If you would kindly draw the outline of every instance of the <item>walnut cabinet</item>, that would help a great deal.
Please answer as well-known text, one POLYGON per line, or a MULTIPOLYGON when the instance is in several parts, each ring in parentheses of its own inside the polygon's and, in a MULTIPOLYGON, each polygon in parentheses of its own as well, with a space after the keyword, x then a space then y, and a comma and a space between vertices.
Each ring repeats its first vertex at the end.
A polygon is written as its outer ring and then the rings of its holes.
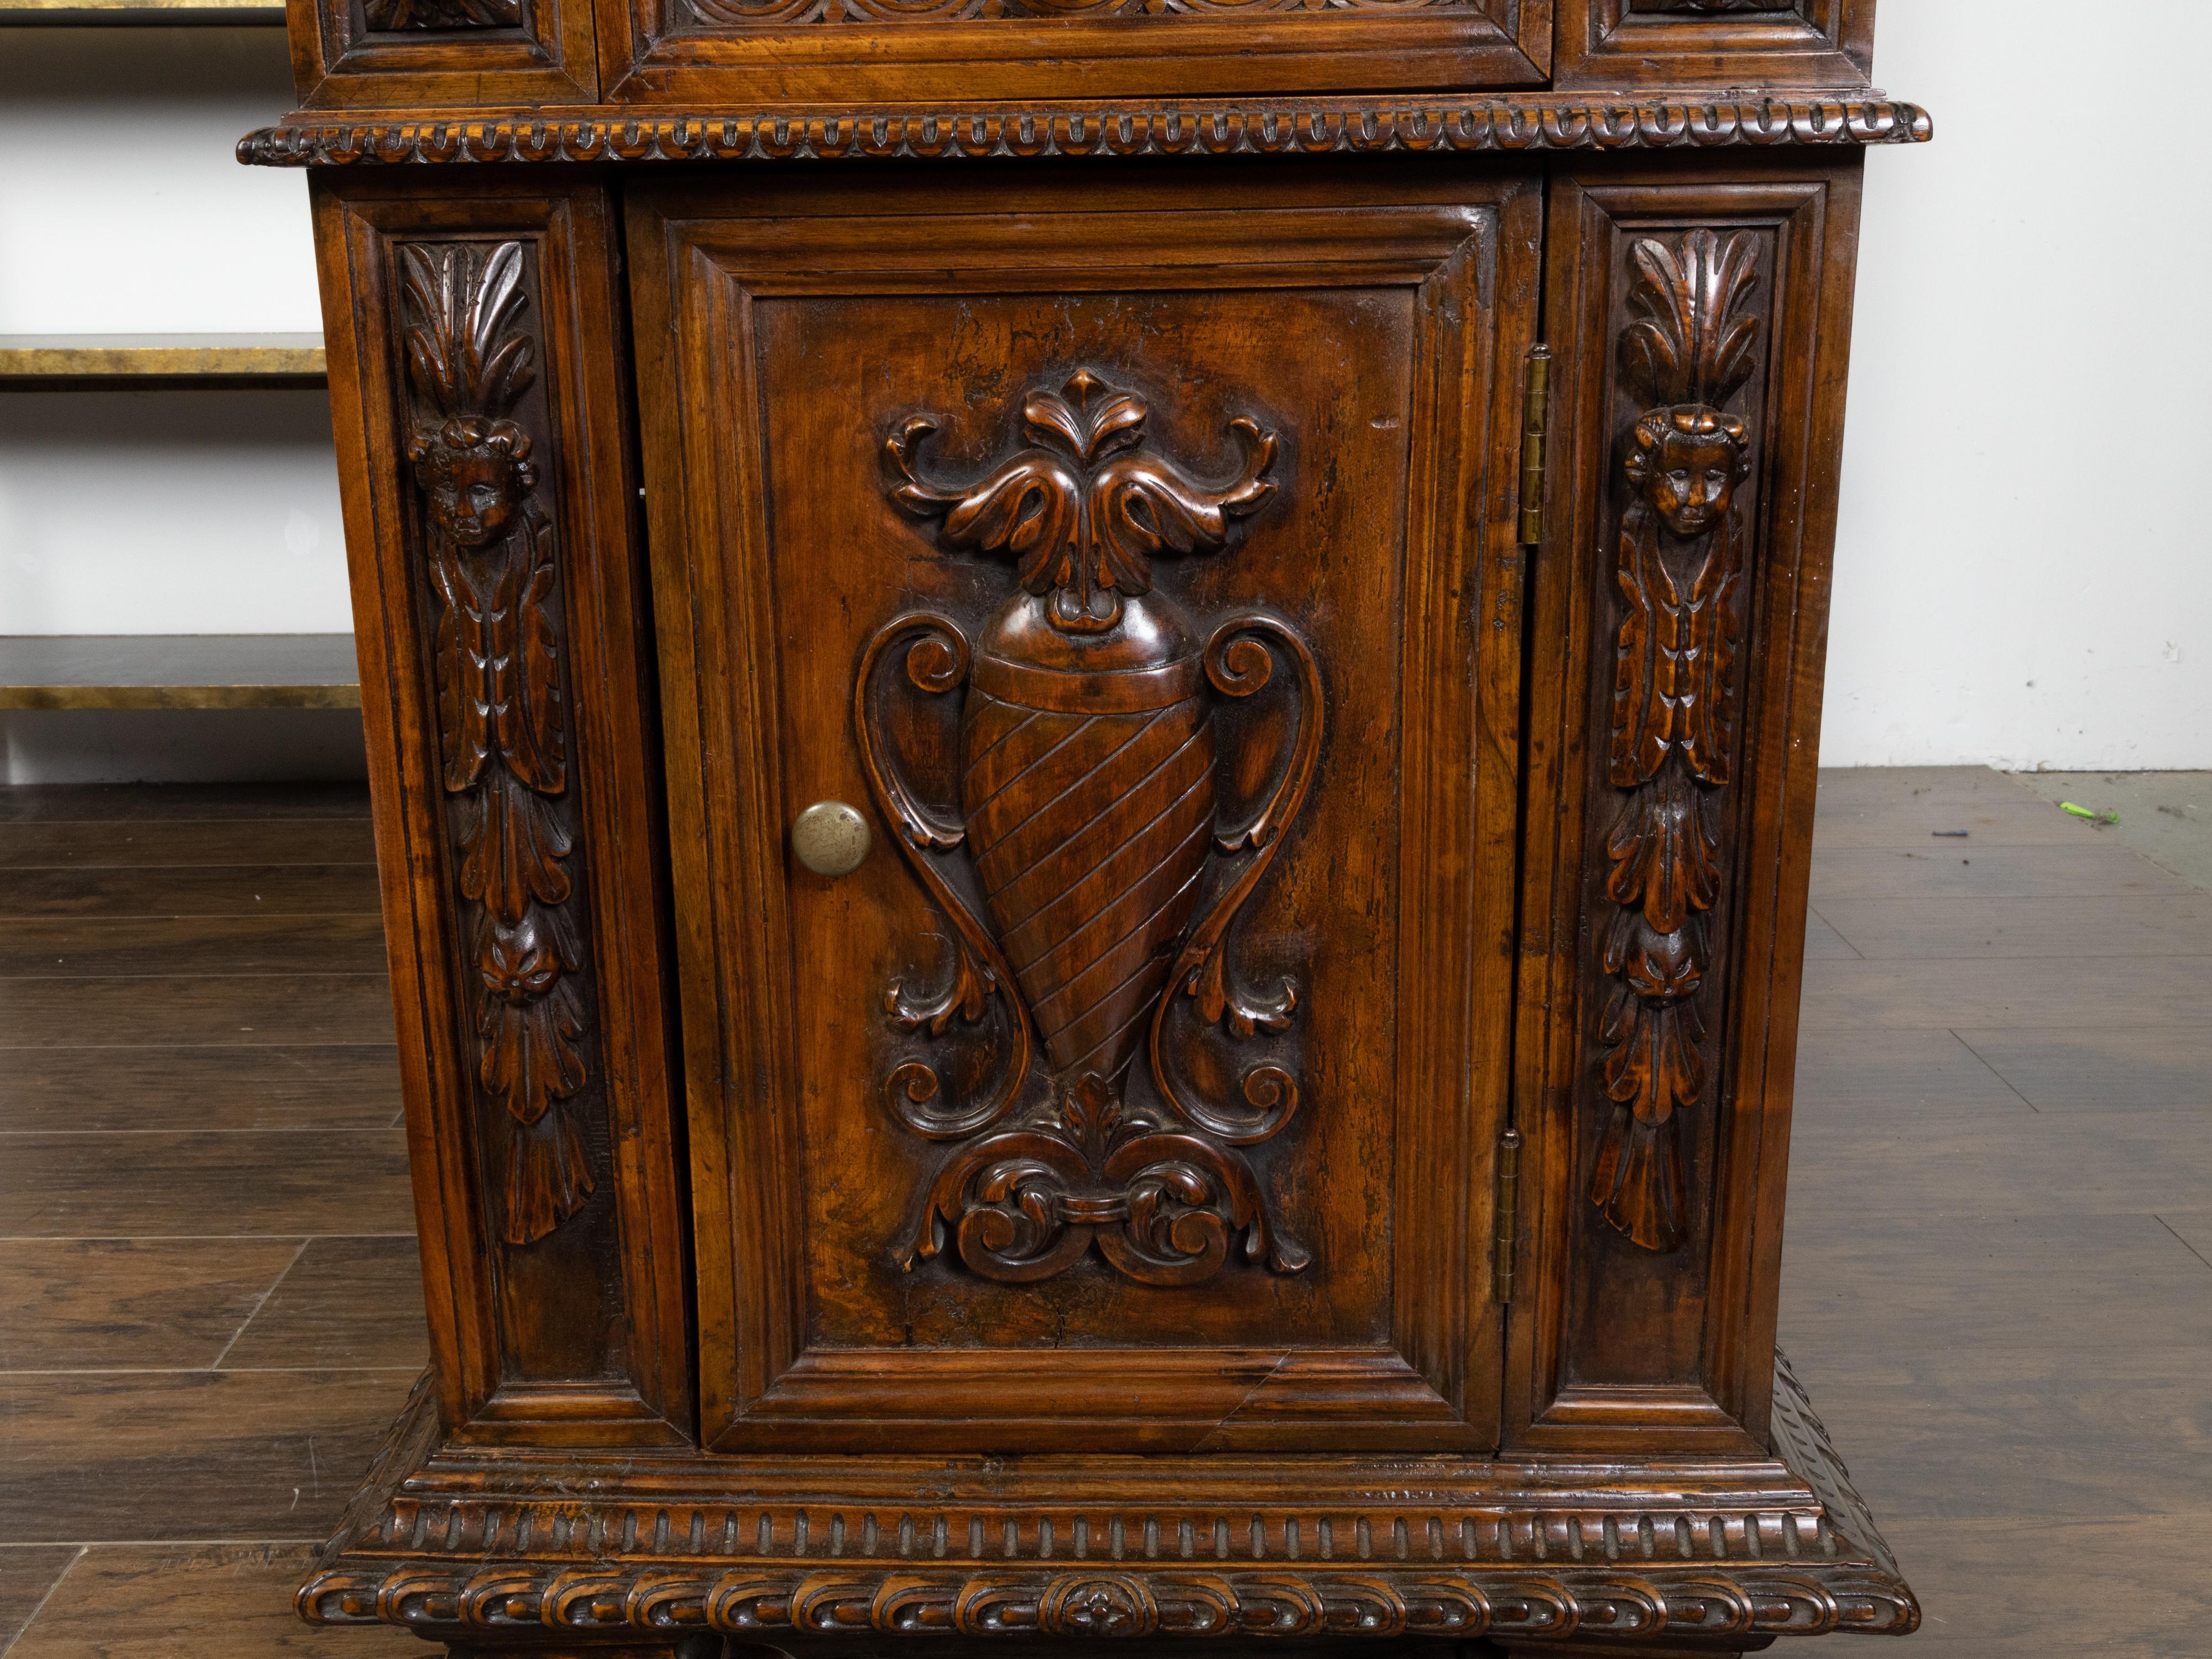
POLYGON ((1866 0, 330 0, 293 7, 301 111, 242 143, 245 160, 310 170, 434 1364, 299 1601, 314 1622, 398 1624, 466 1656, 1042 1651, 1077 1641, 1571 1653, 1742 1653, 1787 1635, 1911 1632, 1919 1611, 1773 1342, 1820 677, 1863 148, 1928 137, 1926 116, 1870 88, 1866 0))

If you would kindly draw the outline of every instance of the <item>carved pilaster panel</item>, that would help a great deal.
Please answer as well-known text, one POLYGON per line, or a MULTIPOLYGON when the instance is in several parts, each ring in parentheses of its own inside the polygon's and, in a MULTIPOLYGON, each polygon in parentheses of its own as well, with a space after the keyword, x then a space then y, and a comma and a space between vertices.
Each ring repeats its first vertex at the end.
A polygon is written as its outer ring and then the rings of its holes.
POLYGON ((318 184, 328 314, 357 320, 330 335, 387 922, 441 1412, 455 1431, 496 1435, 507 1420, 585 1418, 597 1437, 664 1439, 683 1397, 684 1325, 652 842, 650 757, 613 353, 606 224, 595 193, 449 199, 318 184), (596 379, 606 402, 587 411, 585 384, 596 379))
POLYGON ((1784 840, 1785 803, 1812 785, 1819 660, 1840 430, 1814 392, 1842 374, 1842 343, 1820 337, 1820 319, 1848 289, 1856 170, 1774 167, 1662 184, 1568 177, 1553 205, 1554 447, 1539 626, 1572 641, 1572 672, 1541 693, 1534 799, 1558 800, 1556 828, 1531 836, 1522 1071, 1534 1149, 1536 1292, 1519 1340, 1534 1443, 1748 1449, 1764 1433, 1767 1382, 1758 1345, 1771 1337, 1796 977, 1803 925, 1803 832, 1784 840))
POLYGON ((1725 839, 1740 684, 1747 532, 1739 490, 1753 467, 1749 423, 1725 408, 1764 363, 1761 319, 1753 307, 1765 240, 1749 230, 1723 235, 1701 228, 1632 241, 1631 321, 1620 340, 1627 384, 1647 404, 1627 434, 1622 471, 1631 490, 1613 562, 1612 696, 1604 757, 1606 779, 1620 798, 1604 844, 1603 896, 1614 908, 1592 945, 1606 978, 1595 1085, 1606 1101, 1589 1198, 1615 1230, 1650 1251, 1679 1250, 1689 1234, 1682 1115, 1706 1103, 1714 1070, 1708 1031, 1720 989, 1716 909, 1726 878, 1725 839))
POLYGON ((599 1186, 605 1148, 586 1149, 585 1127, 597 1103, 588 914, 578 884, 560 536, 537 496, 543 447, 514 416, 538 375, 530 250, 513 241, 398 244, 404 356, 408 366, 407 454, 420 500, 442 787, 471 1011, 483 1146, 499 1175, 491 1195, 493 1231, 511 1246, 532 1245, 571 1218, 599 1186))

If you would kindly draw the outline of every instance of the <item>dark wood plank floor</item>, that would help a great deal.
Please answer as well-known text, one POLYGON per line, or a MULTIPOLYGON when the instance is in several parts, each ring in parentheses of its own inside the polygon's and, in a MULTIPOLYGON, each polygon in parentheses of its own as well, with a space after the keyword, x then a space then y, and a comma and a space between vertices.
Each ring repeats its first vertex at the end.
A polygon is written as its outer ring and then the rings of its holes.
MULTIPOLYGON (((0 1650, 14 1659, 262 1659, 263 1655, 415 1656, 427 1650, 396 1632, 315 1633, 291 1619, 288 1595, 423 1358, 422 1333, 365 1315, 415 1304, 415 1261, 364 803, 352 790, 0 790, 0 1650)), ((1784 1338, 1928 1606, 1916 1652, 1951 1659, 2078 1653, 2165 1659, 2212 1649, 2212 1028, 2195 957, 2212 956, 2212 898, 1995 774, 1960 769, 1823 775, 1783 1313, 1784 1338)))
POLYGON ((260 1659, 262 1656, 421 1656, 429 1650, 400 1632, 319 1634, 293 1618, 289 1598, 427 1356, 419 1316, 388 1318, 421 1302, 366 799, 357 788, 0 789, 0 1649, 15 1659, 260 1659))

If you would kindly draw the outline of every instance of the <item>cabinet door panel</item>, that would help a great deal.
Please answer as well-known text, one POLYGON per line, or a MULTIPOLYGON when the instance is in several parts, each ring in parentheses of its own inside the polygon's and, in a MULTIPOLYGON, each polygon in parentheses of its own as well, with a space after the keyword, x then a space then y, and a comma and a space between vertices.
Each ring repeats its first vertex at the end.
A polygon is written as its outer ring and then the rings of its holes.
POLYGON ((1486 1446, 1494 1441, 1496 1323, 1480 1259, 1504 1078, 1520 568, 1508 516, 1519 361, 1531 328, 1535 191, 1510 173, 1352 190, 1349 176, 1280 182, 1255 175, 1103 188, 1062 179, 944 194, 924 213, 854 187, 684 187, 641 196, 632 216, 663 650, 675 752, 703 761, 672 778, 700 1240, 707 1432, 725 1447, 1486 1446), (866 826, 866 856, 836 839, 840 804, 866 826))

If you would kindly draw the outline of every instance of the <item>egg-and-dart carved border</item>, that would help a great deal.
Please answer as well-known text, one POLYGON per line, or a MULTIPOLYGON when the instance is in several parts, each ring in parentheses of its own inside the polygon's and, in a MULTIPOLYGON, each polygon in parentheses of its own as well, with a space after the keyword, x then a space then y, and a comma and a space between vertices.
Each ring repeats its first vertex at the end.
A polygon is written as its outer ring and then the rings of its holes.
POLYGON ((565 119, 522 118, 283 125, 254 131, 239 143, 241 161, 268 166, 391 164, 1000 158, 1410 152, 1564 151, 1865 144, 1927 142, 1933 125, 1925 110, 1898 100, 1764 100, 1692 102, 1496 100, 1454 104, 1351 102, 1328 100, 1249 106, 1196 103, 1188 107, 1042 106, 1030 109, 884 110, 565 119))
POLYGON ((803 1632, 811 1634, 1040 1635, 1066 1637, 1416 1635, 1469 1639, 1486 1635, 1559 1639, 1579 1633, 1650 1638, 1663 1632, 1705 1636, 1908 1632, 1918 1624, 1918 1607, 1894 1579, 1872 1573, 1816 1574, 1778 1567, 1639 1574, 1631 1571, 1431 1573, 1152 1572, 1078 1568, 1051 1574, 834 1570, 800 1573, 748 1567, 722 1573, 580 1567, 556 1572, 495 1562, 476 1569, 409 1565, 383 1573, 338 1569, 319 1574, 300 1592, 299 1609, 312 1624, 389 1623, 428 1634, 471 1631, 803 1632))

